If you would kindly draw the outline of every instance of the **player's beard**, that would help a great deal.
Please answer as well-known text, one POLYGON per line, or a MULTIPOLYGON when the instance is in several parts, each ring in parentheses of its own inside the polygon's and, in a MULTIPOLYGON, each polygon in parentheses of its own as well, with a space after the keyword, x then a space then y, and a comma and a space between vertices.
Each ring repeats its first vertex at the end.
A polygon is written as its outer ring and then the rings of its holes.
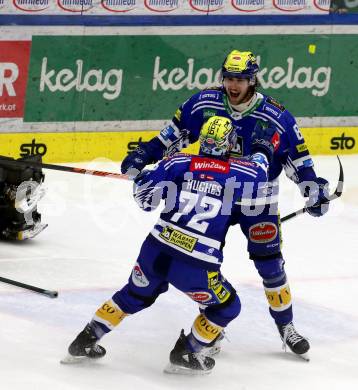
POLYGON ((247 102, 251 99, 255 92, 255 87, 254 89, 251 85, 246 92, 242 92, 234 93, 227 89, 226 88, 226 93, 229 99, 230 104, 236 106, 242 103, 246 103, 247 102))

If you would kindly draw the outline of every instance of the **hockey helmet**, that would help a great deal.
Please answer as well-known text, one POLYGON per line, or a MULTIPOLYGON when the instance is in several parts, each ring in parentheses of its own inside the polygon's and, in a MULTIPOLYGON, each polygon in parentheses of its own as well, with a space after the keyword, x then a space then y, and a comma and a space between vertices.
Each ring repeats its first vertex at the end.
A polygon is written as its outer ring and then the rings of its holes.
POLYGON ((202 126, 199 138, 200 145, 200 149, 202 153, 215 156, 223 156, 227 155, 236 144, 237 139, 236 132, 234 128, 230 119, 225 117, 217 116, 212 116, 202 126))
POLYGON ((252 52, 241 52, 237 50, 232 50, 225 59, 222 66, 222 77, 229 77, 242 78, 249 79, 251 85, 254 85, 256 81, 256 75, 259 71, 259 67, 257 63, 256 58, 252 52))

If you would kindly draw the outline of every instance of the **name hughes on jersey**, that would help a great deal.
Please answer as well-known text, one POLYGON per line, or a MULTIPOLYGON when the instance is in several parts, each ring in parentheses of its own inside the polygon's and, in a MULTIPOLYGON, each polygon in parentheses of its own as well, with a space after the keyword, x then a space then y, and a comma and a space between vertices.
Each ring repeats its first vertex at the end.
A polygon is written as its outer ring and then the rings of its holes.
POLYGON ((217 183, 205 182, 193 179, 194 180, 190 180, 185 183, 184 187, 187 191, 191 191, 194 190, 194 191, 207 193, 213 195, 220 196, 222 192, 222 187, 221 185, 217 183))

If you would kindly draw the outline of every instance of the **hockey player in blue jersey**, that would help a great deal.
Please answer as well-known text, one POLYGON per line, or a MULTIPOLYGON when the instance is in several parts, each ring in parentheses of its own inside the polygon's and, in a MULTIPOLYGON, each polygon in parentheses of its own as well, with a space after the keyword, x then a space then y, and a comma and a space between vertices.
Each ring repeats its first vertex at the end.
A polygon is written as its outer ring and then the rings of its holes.
POLYGON ((264 130, 259 126, 254 133, 251 145, 252 156, 248 159, 229 159, 229 153, 236 142, 236 134, 228 118, 213 116, 203 125, 200 136, 201 152, 199 156, 181 154, 162 160, 152 171, 143 171, 135 180, 134 198, 143 210, 150 211, 157 207, 161 199, 165 199, 165 206, 158 221, 144 242, 127 284, 118 291, 97 310, 92 320, 70 345, 69 354, 62 362, 70 363, 89 358, 99 358, 105 356, 105 349, 97 344, 98 340, 116 326, 127 316, 140 311, 152 305, 159 295, 166 292, 170 283, 200 305, 201 311, 194 321, 190 333, 185 335, 183 329, 170 355, 170 363, 165 371, 169 373, 198 374, 210 372, 215 364, 214 359, 203 354, 202 350, 212 345, 223 330, 240 312, 241 304, 234 288, 221 274, 220 267, 223 260, 223 248, 227 231, 230 225, 238 223, 237 216, 241 214, 241 206, 235 202, 244 198, 248 201, 254 199, 267 184, 269 162, 272 158, 274 147, 272 143, 276 130, 271 128, 264 130))
POLYGON ((278 130, 281 140, 270 169, 271 188, 267 189, 267 207, 264 212, 242 226, 243 232, 247 238, 249 255, 263 280, 264 289, 270 306, 269 310, 278 328, 284 347, 288 345, 295 354, 303 354, 309 350, 309 342, 294 329, 291 299, 289 295, 283 300, 283 291, 289 291, 289 287, 284 269, 284 260, 281 252, 280 233, 280 219, 277 205, 278 191, 278 177, 284 167, 287 176, 298 185, 303 195, 308 198, 307 211, 313 216, 322 216, 328 209, 328 182, 324 179, 316 176, 312 160, 306 145, 294 118, 288 110, 275 100, 258 92, 257 73, 259 69, 254 55, 250 52, 241 52, 234 49, 226 58, 222 66, 222 87, 209 89, 196 93, 181 105, 176 112, 170 124, 161 131, 159 135, 148 142, 140 144, 137 149, 128 155, 122 163, 121 171, 134 176, 148 164, 158 161, 165 155, 171 155, 189 144, 198 140, 199 130, 204 122, 213 115, 219 115, 231 119, 237 133, 237 144, 232 154, 238 156, 249 156, 251 147, 250 142, 253 129, 259 122, 263 126, 275 126, 278 130))

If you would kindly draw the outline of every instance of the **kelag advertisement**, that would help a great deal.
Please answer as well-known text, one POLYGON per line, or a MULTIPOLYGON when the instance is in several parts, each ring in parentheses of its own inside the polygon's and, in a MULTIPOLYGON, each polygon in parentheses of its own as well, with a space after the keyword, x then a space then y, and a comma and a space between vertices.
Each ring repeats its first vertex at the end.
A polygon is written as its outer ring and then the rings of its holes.
POLYGON ((31 122, 72 121, 158 120, 171 117, 178 104, 188 98, 195 91, 220 83, 220 69, 223 53, 229 52, 233 47, 248 48, 257 54, 260 67, 259 79, 262 92, 276 97, 298 117, 317 116, 358 116, 358 106, 347 92, 346 83, 342 83, 342 75, 349 75, 350 88, 358 91, 358 63, 351 59, 358 58, 357 38, 353 35, 333 35, 329 41, 325 36, 310 35, 232 36, 215 36, 81 36, 63 37, 45 36, 33 38, 26 100, 25 121, 31 122))
POLYGON ((256 54, 260 67, 258 78, 261 92, 275 97, 302 122, 307 123, 301 129, 312 153, 337 154, 358 152, 357 136, 358 106, 352 94, 358 90, 358 48, 356 34, 271 34, 248 35, 193 35, 170 34, 166 35, 33 35, 30 40, 0 40, 0 154, 18 157, 38 153, 48 162, 88 161, 99 156, 120 160, 141 141, 147 141, 160 130, 165 122, 171 118, 179 105, 198 90, 221 84, 220 70, 224 55, 233 49, 250 50, 256 54))

